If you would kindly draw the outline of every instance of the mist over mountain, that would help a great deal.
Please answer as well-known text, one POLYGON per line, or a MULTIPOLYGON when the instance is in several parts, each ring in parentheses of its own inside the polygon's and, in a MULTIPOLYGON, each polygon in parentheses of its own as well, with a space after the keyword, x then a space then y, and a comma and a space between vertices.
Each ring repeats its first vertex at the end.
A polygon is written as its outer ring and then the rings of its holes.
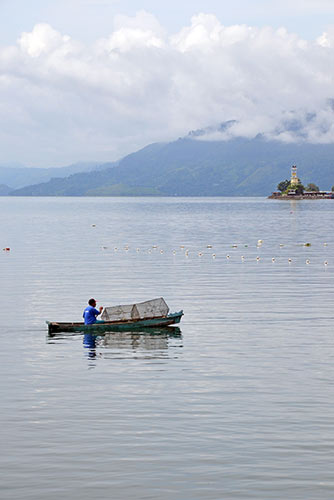
MULTIPOLYGON (((73 174, 65 178, 54 178, 49 181, 15 190, 10 194, 17 196, 133 196, 137 195, 188 196, 266 196, 276 189, 278 182, 290 176, 290 166, 295 163, 298 167, 298 174, 304 184, 314 182, 322 189, 329 190, 334 183, 334 144, 287 143, 267 140, 260 135, 253 139, 238 138, 227 141, 202 139, 208 135, 227 131, 231 124, 225 123, 216 128, 193 131, 188 136, 169 143, 155 143, 125 157, 116 164, 102 165, 100 170, 73 174)), ((299 124, 295 124, 296 131, 299 124)))
POLYGON ((27 185, 49 181, 53 177, 66 177, 74 173, 94 170, 99 168, 101 164, 100 162, 79 162, 63 167, 52 167, 42 168, 28 167, 18 164, 0 164, 0 184, 4 184, 13 189, 17 189, 27 185))

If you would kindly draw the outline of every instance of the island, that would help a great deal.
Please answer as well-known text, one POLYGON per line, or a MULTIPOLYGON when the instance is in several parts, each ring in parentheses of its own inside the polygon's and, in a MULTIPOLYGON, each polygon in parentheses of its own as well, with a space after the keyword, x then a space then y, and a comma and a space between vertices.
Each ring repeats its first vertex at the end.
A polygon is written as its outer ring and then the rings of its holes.
POLYGON ((295 199, 293 200, 328 199, 334 199, 334 185, 331 191, 321 191, 318 186, 313 183, 309 183, 306 187, 304 187, 297 175, 297 168, 295 164, 291 168, 291 178, 280 182, 277 187, 278 191, 274 192, 268 197, 269 199, 288 200, 295 199))

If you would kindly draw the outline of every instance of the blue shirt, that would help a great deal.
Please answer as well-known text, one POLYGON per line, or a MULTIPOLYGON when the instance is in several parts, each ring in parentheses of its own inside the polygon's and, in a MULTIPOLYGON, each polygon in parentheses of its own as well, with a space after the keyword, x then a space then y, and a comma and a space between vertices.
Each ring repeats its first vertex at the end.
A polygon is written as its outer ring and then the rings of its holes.
POLYGON ((93 307, 89 305, 89 306, 86 307, 83 313, 83 316, 85 324, 87 325, 96 323, 96 315, 97 317, 100 313, 98 310, 93 307))

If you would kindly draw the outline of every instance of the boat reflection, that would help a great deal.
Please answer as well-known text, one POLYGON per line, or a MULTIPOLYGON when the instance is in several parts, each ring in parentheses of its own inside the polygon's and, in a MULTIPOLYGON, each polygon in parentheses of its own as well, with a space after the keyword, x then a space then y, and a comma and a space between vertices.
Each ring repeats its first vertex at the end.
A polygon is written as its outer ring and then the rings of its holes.
POLYGON ((87 350, 87 355, 89 359, 100 357, 109 357, 116 358, 134 356, 149 358, 157 358, 166 357, 166 352, 175 338, 174 346, 181 347, 182 335, 181 329, 177 327, 153 328, 136 330, 125 332, 111 332, 100 335, 85 334, 83 340, 83 345, 87 350))
POLYGON ((179 327, 165 327, 152 329, 152 328, 136 330, 124 332, 111 332, 101 335, 85 334, 83 340, 83 345, 87 350, 86 354, 89 359, 93 359, 98 357, 111 358, 115 358, 142 357, 146 359, 159 358, 163 358, 167 357, 166 352, 173 343, 173 347, 182 347, 182 333, 179 327))
MULTIPOLYGON (((83 337, 83 344, 85 355, 90 361, 100 358, 125 359, 131 358, 158 359, 177 357, 179 351, 177 349, 183 347, 182 340, 182 333, 180 327, 158 327, 154 328, 150 327, 123 332, 110 332, 98 335, 94 334, 84 334, 83 337), (172 352, 169 348, 173 348, 172 352)), ((83 334, 67 334, 61 333, 52 336, 52 338, 48 337, 47 342, 51 344, 68 342, 78 340, 83 334)))

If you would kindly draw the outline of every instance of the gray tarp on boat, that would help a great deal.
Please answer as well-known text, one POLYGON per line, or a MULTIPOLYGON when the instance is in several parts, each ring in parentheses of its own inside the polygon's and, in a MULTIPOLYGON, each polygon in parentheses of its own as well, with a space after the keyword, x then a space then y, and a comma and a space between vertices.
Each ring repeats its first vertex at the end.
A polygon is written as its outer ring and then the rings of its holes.
POLYGON ((168 315, 169 309, 163 297, 139 303, 127 305, 121 305, 109 307, 105 307, 101 317, 102 320, 107 321, 128 321, 142 319, 164 317, 168 315))

